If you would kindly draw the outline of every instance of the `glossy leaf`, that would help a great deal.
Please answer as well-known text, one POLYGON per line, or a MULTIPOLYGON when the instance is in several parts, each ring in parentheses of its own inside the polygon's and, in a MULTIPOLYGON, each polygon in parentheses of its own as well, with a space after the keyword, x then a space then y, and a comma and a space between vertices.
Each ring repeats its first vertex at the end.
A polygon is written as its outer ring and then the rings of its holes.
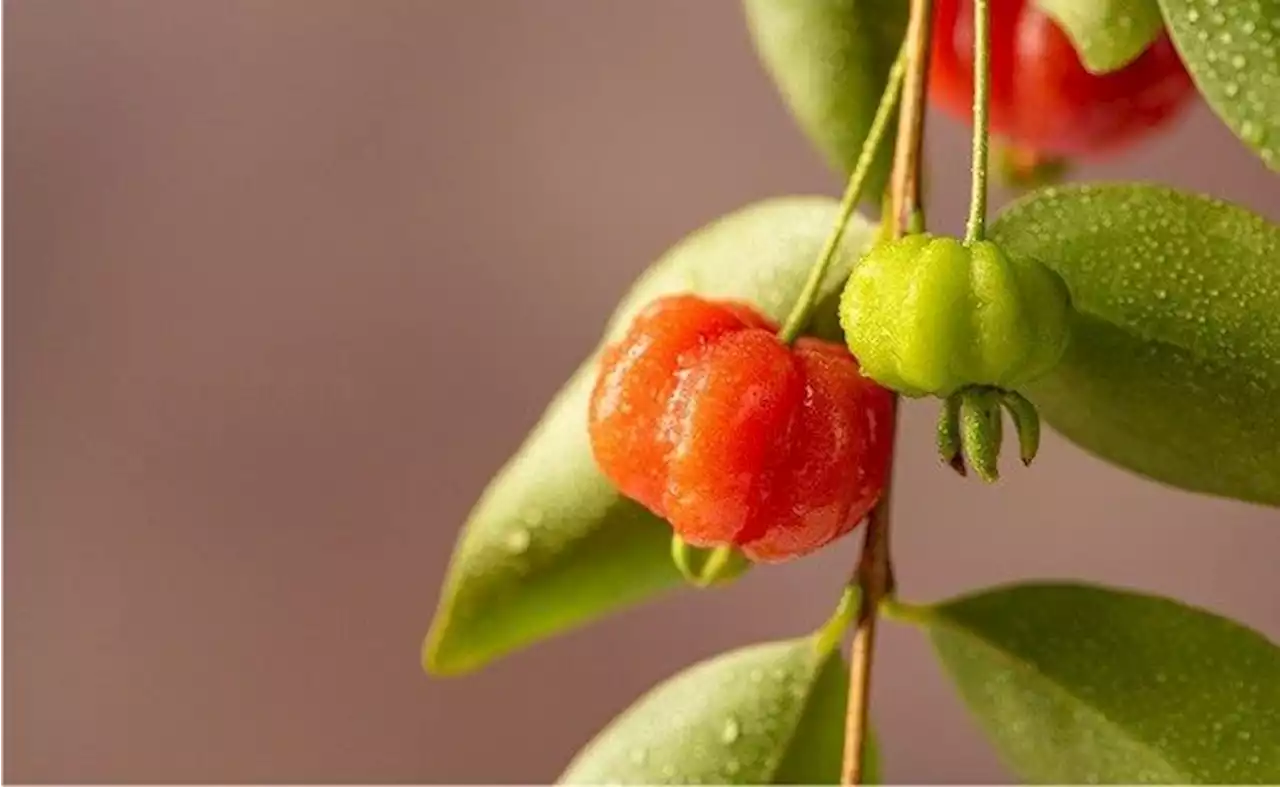
POLYGON ((1280 784, 1280 648, 1252 630, 1208 612, 1162 598, 1080 584, 1029 584, 993 589, 912 613, 911 619, 925 627, 950 677, 1011 770, 1030 783, 1280 784))
POLYGON ((1164 25, 1157 0, 1037 0, 1038 7, 1054 19, 1070 38, 1086 69, 1093 73, 1102 74, 1120 69, 1132 62, 1157 38, 1164 25))
MULTIPOLYGON (((848 682, 847 669, 834 642, 825 647, 815 636, 801 639, 763 644, 734 651, 693 666, 650 691, 616 719, 577 755, 559 782, 563 784, 746 784, 839 784, 848 682)), ((867 763, 868 783, 878 782, 878 759, 872 742, 867 763)))
POLYGON ((1251 212, 1223 202, 1156 186, 1106 185, 1046 189, 1011 205, 991 227, 991 236, 1011 254, 1038 258, 1058 271, 1067 283, 1075 306, 1070 344, 1059 367, 1024 390, 1048 424, 1080 446, 1113 463, 1176 487, 1259 503, 1280 505, 1280 228, 1251 212))
POLYGON ((1199 89, 1216 112, 1242 141, 1258 152, 1270 168, 1280 171, 1280 4, 1280 0, 1159 0, 1173 41, 1199 89))
MULTIPOLYGON (((596 469, 587 435, 587 406, 596 368, 594 353, 553 401, 536 428, 490 484, 470 516, 452 558, 436 617, 423 649, 424 666, 435 674, 455 674, 472 670, 508 652, 682 584, 670 554, 671 528, 619 494, 596 469)), ((607 337, 619 336, 637 311, 659 295, 684 291, 750 302, 780 321, 794 301, 836 217, 837 203, 823 197, 797 197, 764 201, 720 219, 679 243, 640 278, 610 321, 607 337)), ((856 216, 823 290, 825 299, 813 326, 815 332, 838 337, 834 301, 855 257, 872 240, 873 228, 856 216)))
MULTIPOLYGON (((744 0, 744 9, 757 52, 793 116, 831 164, 847 175, 853 171, 905 32, 907 17, 907 3, 891 0, 744 0)), ((887 141, 881 148, 864 193, 869 201, 878 199, 887 179, 893 145, 887 141)))

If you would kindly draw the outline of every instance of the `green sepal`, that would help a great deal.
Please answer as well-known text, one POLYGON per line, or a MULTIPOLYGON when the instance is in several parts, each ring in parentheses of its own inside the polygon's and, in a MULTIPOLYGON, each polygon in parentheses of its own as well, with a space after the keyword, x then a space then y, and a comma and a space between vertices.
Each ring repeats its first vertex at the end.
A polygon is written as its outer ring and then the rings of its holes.
POLYGON ((1001 403, 1010 416, 1018 438, 1021 460, 1024 466, 1030 466, 1038 453, 1041 432, 1039 416, 1033 404, 1021 395, 1015 392, 1001 391, 1000 396, 1001 403))
POLYGON ((687 582, 696 587, 703 588, 726 584, 738 578, 749 570, 752 564, 741 552, 730 546, 722 546, 711 549, 701 549, 690 545, 677 534, 672 534, 671 551, 673 562, 687 582))
POLYGON ((980 388, 967 390, 961 393, 960 428, 963 452, 966 463, 973 468, 983 481, 994 484, 999 478, 999 457, 1003 437, 1002 418, 999 394, 993 390, 980 388))

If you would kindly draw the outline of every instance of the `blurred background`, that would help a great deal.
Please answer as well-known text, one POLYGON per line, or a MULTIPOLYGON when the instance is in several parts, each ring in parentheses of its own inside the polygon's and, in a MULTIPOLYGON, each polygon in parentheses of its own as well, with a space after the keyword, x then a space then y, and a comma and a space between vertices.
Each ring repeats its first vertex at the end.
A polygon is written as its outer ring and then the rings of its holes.
MULTIPOLYGON (((841 186, 794 126, 753 56, 737 2, 524 0, 11 0, 5 4, 6 280, 5 775, 6 782, 544 782, 554 779, 580 744, 648 687, 692 661, 741 644, 804 633, 825 617, 857 548, 852 539, 809 561, 758 571, 727 592, 677 594, 517 654, 463 680, 431 680, 419 670, 419 649, 457 531, 475 499, 597 337, 603 321, 632 278, 681 235, 752 200, 783 193, 836 193, 841 186)), ((996 490, 958 480, 935 462, 931 406, 911 404, 903 422, 895 541, 903 594, 920 601, 1021 577, 1083 578, 1166 593, 1238 618, 1277 639, 1280 513, 1168 490, 1107 466, 1051 435, 1034 473, 1012 471, 996 490)), ((913 630, 886 631, 873 705, 891 781, 1007 780, 913 630)), ((1152 178, 1238 200, 1276 219, 1280 212, 1276 179, 1200 107, 1174 132, 1117 162, 1078 171, 1089 179, 1152 178)), ((930 124, 932 218, 939 229, 960 229, 968 180, 966 130, 937 116, 930 124)))

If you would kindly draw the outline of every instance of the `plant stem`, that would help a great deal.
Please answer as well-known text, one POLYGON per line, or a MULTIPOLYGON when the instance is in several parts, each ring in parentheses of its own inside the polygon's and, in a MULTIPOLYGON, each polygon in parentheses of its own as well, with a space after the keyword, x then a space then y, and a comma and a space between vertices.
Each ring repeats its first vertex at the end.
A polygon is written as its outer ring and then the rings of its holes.
MULTIPOLYGON (((894 582, 889 545, 890 489, 888 485, 869 517, 860 559, 856 571, 860 602, 852 643, 850 665, 850 684, 846 712, 846 727, 841 785, 862 785, 864 778, 863 768, 869 727, 871 677, 877 626, 877 615, 882 600, 893 592, 894 582)), ((893 417, 896 423, 897 402, 895 396, 893 417)))
POLYGON ((974 84, 973 107, 972 176, 970 208, 966 229, 965 243, 971 243, 983 240, 985 232, 989 143, 988 118, 990 70, 989 0, 974 0, 974 57, 973 78, 974 84))
MULTIPOLYGON (((891 483, 887 483, 880 500, 870 514, 855 578, 860 590, 860 605, 853 635, 841 785, 862 785, 864 778, 863 766, 867 740, 871 681, 878 613, 882 601, 894 592, 894 580, 889 539, 890 525, 891 483)), ((908 232, 919 232, 924 230, 924 212, 920 193, 926 83, 932 11, 932 0, 911 0, 909 25, 904 45, 907 63, 903 97, 890 190, 890 210, 882 219, 890 237, 897 238, 908 232)), ((896 436, 897 395, 893 399, 893 430, 896 436)), ((889 461, 892 468, 892 452, 889 461)))
POLYGON ((881 219, 890 225, 892 237, 899 237, 905 232, 918 232, 924 229, 924 212, 921 197, 921 173, 920 166, 924 134, 925 106, 932 20, 932 0, 911 0, 910 17, 905 45, 908 49, 906 73, 890 188, 891 202, 890 215, 881 219))
POLYGON ((905 42, 890 70, 885 89, 841 201, 836 222, 810 273, 799 298, 779 333, 780 341, 791 344, 804 329, 816 304, 819 290, 842 240, 849 221, 859 202, 878 150, 885 135, 900 95, 906 67, 906 46, 905 42))

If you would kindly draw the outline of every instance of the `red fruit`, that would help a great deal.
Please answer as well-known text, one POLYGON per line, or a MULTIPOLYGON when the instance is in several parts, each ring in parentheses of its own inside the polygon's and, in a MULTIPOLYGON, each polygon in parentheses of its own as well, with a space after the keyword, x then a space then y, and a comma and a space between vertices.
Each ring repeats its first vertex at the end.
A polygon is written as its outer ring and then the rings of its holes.
POLYGON ((842 345, 805 338, 790 348, 776 337, 776 327, 749 307, 684 295, 658 299, 640 313, 621 340, 606 350, 589 407, 589 429, 594 456, 603 472, 623 493, 669 521, 683 540, 700 548, 734 544, 756 562, 774 562, 812 552, 853 529, 878 501, 887 479, 891 442, 892 394, 861 375, 857 362, 842 345))
MULTIPOLYGON (((1086 71, 1067 36, 1050 17, 1026 0, 991 0, 990 125, 993 133, 1029 150, 1063 156, 1086 156, 1113 152, 1134 142, 1148 132, 1171 121, 1195 94, 1194 86, 1167 35, 1163 34, 1129 66, 1100 76, 1086 71)), ((936 105, 964 120, 971 120, 973 80, 973 0, 935 0, 933 42, 930 73, 930 96, 936 105)))

